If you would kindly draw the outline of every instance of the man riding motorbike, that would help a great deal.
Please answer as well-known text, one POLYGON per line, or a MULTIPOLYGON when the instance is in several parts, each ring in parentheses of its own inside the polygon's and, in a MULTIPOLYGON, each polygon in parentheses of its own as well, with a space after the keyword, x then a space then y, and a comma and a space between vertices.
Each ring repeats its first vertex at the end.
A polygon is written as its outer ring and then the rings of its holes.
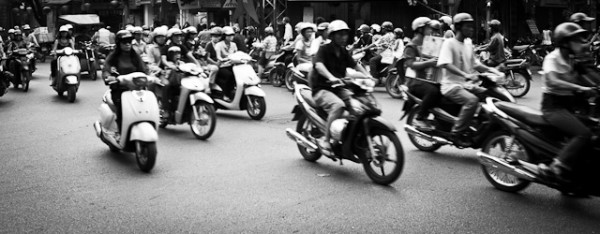
MULTIPOLYGON (((318 72, 314 72, 309 81, 316 104, 325 110, 328 114, 326 126, 329 130, 334 120, 341 118, 345 107, 350 105, 350 97, 349 90, 342 88, 334 88, 331 83, 336 82, 345 77, 347 68, 353 68, 362 73, 368 76, 368 72, 361 66, 358 66, 346 48, 350 29, 344 21, 338 20, 334 20, 329 24, 328 31, 331 42, 320 47, 314 61, 314 69, 318 72)), ((324 154, 331 155, 331 134, 328 130, 320 141, 320 145, 324 154)))
MULTIPOLYGON (((16 78, 20 78, 20 73, 21 75, 19 64, 16 60, 17 59, 18 59, 15 54, 16 49, 27 49, 29 48, 26 41, 24 40, 22 32, 19 30, 15 30, 14 35, 14 37, 9 44, 7 48, 6 54, 7 54, 9 58, 7 66, 8 66, 10 72, 16 76, 16 78)), ((24 66, 28 66, 25 63, 24 66)))
MULTIPOLYGON (((421 53, 424 37, 431 35, 432 29, 430 26, 431 19, 426 17, 419 17, 412 21, 412 27, 414 36, 411 42, 407 44, 403 55, 405 67, 415 70, 416 78, 423 79, 427 79, 427 74, 426 69, 430 68, 434 68, 437 66, 438 58, 426 56, 421 53)), ((410 93, 420 98, 422 101, 419 112, 413 122, 414 127, 429 128, 432 126, 427 122, 427 118, 429 115, 429 110, 435 107, 441 99, 442 95, 440 91, 440 87, 436 80, 430 80, 432 83, 415 79, 410 79, 407 83, 410 93)))
POLYGON ((164 67, 162 63, 161 56, 161 52, 166 45, 168 31, 167 27, 156 27, 153 32, 152 39, 153 43, 147 46, 146 54, 148 55, 148 63, 153 66, 164 67))
POLYGON ((307 63, 311 63, 314 55, 315 49, 314 51, 314 46, 320 46, 318 45, 314 45, 313 42, 315 37, 314 34, 316 30, 316 26, 311 23, 305 23, 300 26, 299 30, 301 35, 302 35, 302 39, 296 42, 294 46, 297 57, 297 64, 307 63))
POLYGON ((475 94, 485 93, 485 89, 472 84, 471 81, 477 81, 479 78, 475 71, 484 72, 491 72, 499 76, 504 75, 493 68, 488 67, 482 64, 475 58, 472 42, 466 39, 472 37, 474 32, 474 20, 470 14, 466 13, 460 13, 455 15, 453 20, 456 33, 455 38, 446 39, 441 48, 437 66, 445 69, 441 84, 441 91, 444 96, 456 103, 463 105, 459 115, 452 129, 452 133, 457 142, 462 142, 468 135, 468 127, 473 117, 478 106, 479 99, 475 94))
POLYGON ((264 74, 265 67, 268 63, 270 58, 277 53, 277 39, 274 35, 274 31, 272 27, 268 27, 266 28, 265 28, 264 32, 266 36, 262 43, 262 50, 260 58, 260 60, 258 68, 258 77, 262 77, 263 72, 264 74))
POLYGON ((235 33, 231 27, 223 27, 224 40, 216 44, 215 49, 216 53, 216 57, 221 64, 218 72, 216 81, 223 90, 224 94, 224 99, 228 102, 233 95, 234 97, 233 92, 235 84, 235 78, 231 64, 227 63, 229 55, 234 53, 238 51, 236 45, 233 41, 235 33))
POLYGON ((453 22, 452 18, 449 16, 443 16, 438 19, 443 23, 442 25, 443 37, 446 38, 453 38, 455 35, 453 31, 451 25, 452 27, 453 22))
MULTIPOLYGON (((29 48, 30 48, 36 51, 40 48, 40 46, 35 36, 32 32, 32 31, 31 27, 27 24, 23 25, 24 39, 29 48)), ((31 64, 32 62, 32 67, 35 72, 36 69, 36 60, 34 59, 32 59, 31 64)))
POLYGON ((382 31, 384 34, 380 39, 376 41, 372 44, 362 49, 363 50, 367 50, 374 47, 380 48, 377 55, 370 59, 369 63, 371 76, 375 78, 379 78, 379 72, 382 68, 382 61, 383 57, 381 53, 389 49, 391 50, 394 44, 395 40, 395 35, 393 31, 393 24, 387 20, 386 22, 382 23, 382 31))
POLYGON ((316 31, 315 37, 316 37, 314 41, 315 44, 318 45, 316 48, 312 48, 316 51, 313 52, 313 54, 316 54, 321 45, 322 45, 329 42, 328 36, 327 33, 327 29, 329 25, 329 23, 327 22, 321 22, 317 27, 317 33, 316 31))
POLYGON ((116 121, 120 130, 121 128, 122 113, 121 108, 121 94, 128 89, 117 83, 113 83, 117 78, 111 73, 115 71, 119 74, 124 75, 136 72, 143 72, 147 74, 148 72, 147 68, 139 55, 133 50, 132 45, 133 35, 128 31, 122 30, 116 33, 116 49, 107 57, 102 74, 105 84, 109 85, 111 92, 111 98, 116 108, 116 114, 117 118, 116 121))
POLYGON ((489 25, 490 29, 493 34, 490 39, 489 43, 477 49, 483 51, 488 51, 490 54, 489 59, 485 60, 484 64, 491 67, 495 67, 505 62, 506 58, 504 50, 504 36, 500 33, 501 27, 501 22, 495 19, 490 21, 489 25))
POLYGON ((575 64, 573 57, 584 52, 587 34, 588 31, 573 23, 562 23, 554 30, 554 38, 557 48, 545 57, 543 65, 545 87, 542 102, 542 111, 544 119, 567 136, 571 138, 558 154, 557 158, 548 166, 541 164, 539 167, 542 175, 551 179, 555 179, 559 182, 569 182, 570 176, 575 167, 582 161, 585 154, 585 149, 590 143, 592 139, 592 134, 591 130, 572 114, 576 107, 587 104, 586 99, 573 95, 577 92, 590 95, 597 95, 593 88, 585 86, 597 86, 599 83, 584 82, 586 79, 580 79, 581 75, 573 64, 575 64))
POLYGON ((215 83, 219 68, 220 62, 217 58, 215 47, 220 42, 222 38, 222 29, 219 27, 212 27, 214 28, 210 29, 211 41, 206 45, 205 49, 206 53, 206 57, 208 65, 211 65, 215 67, 217 72, 211 72, 209 78, 210 78, 208 83, 213 84, 215 83))
POLYGON ((58 72, 56 51, 61 50, 67 47, 74 48, 74 41, 71 37, 68 31, 68 28, 64 26, 59 27, 59 32, 54 44, 52 51, 52 54, 54 54, 54 58, 51 62, 51 75, 52 81, 50 86, 55 86, 57 81, 56 77, 58 72))
POLYGON ((193 26, 190 26, 182 30, 184 34, 184 44, 189 51, 191 51, 194 56, 194 57, 198 59, 201 55, 199 49, 199 43, 197 39, 198 33, 197 29, 193 26))
POLYGON ((133 27, 132 32, 134 38, 132 41, 132 46, 136 53, 141 56, 145 56, 146 47, 147 45, 145 41, 143 39, 143 29, 140 27, 133 27))

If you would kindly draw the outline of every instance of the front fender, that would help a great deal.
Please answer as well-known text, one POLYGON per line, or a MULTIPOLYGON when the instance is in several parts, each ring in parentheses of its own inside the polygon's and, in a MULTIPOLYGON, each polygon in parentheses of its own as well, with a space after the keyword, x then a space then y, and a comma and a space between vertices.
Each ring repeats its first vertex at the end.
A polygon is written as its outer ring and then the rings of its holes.
POLYGON ((396 131, 396 127, 390 122, 379 116, 377 117, 368 119, 367 124, 369 129, 377 128, 388 129, 392 131, 396 131))
POLYGON ((213 99, 210 96, 203 92, 197 92, 195 93, 194 93, 189 96, 190 100, 190 103, 193 105, 197 103, 195 102, 201 101, 206 102, 212 104, 214 103, 213 99))
POLYGON ((74 85, 79 83, 77 76, 73 75, 69 75, 65 77, 65 83, 70 85, 74 85))
POLYGON ((245 95, 248 96, 252 96, 265 97, 266 95, 266 94, 263 90, 256 86, 250 86, 245 88, 245 95))
POLYGON ((131 127, 129 141, 137 141, 150 142, 154 142, 158 141, 158 134, 153 124, 152 124, 148 122, 141 122, 135 124, 131 127))

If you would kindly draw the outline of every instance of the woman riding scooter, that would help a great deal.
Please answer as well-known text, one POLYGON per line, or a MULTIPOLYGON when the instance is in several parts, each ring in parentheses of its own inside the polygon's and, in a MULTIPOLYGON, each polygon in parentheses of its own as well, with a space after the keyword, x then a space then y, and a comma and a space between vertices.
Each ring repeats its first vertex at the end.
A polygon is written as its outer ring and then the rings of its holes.
POLYGON ((217 83, 223 90, 226 99, 230 99, 233 95, 233 91, 235 84, 235 77, 232 68, 231 64, 226 63, 230 54, 237 52, 237 46, 233 41, 235 33, 232 27, 223 27, 224 40, 216 44, 215 49, 216 53, 216 57, 221 64, 220 68, 217 75, 217 83))
POLYGON ((316 30, 316 26, 311 23, 305 23, 299 26, 299 31, 302 36, 302 39, 296 42, 294 46, 297 57, 297 64, 310 63, 312 62, 312 59, 316 52, 313 48, 320 45, 313 45, 314 38, 314 34, 316 30))
POLYGON ((591 143, 592 137, 592 131, 578 119, 573 113, 576 107, 581 106, 586 104, 586 100, 578 97, 574 94, 577 92, 589 95, 597 95, 596 91, 592 88, 583 85, 596 86, 599 84, 587 84, 583 82, 573 65, 574 63, 573 57, 584 53, 586 38, 588 31, 573 23, 563 23, 556 27, 554 34, 554 38, 557 45, 556 49, 545 57, 543 67, 545 82, 545 86, 541 109, 545 120, 571 138, 558 154, 558 156, 553 163, 548 166, 541 164, 539 166, 541 174, 551 180, 554 180, 560 183, 569 183, 573 171, 583 160, 586 155, 585 148, 591 143))
POLYGON ((106 60, 103 71, 102 76, 105 82, 111 88, 111 99, 116 107, 117 123, 120 130, 121 126, 121 121, 122 117, 121 106, 121 94, 127 90, 126 88, 121 86, 117 83, 113 83, 117 80, 113 73, 115 71, 120 75, 124 75, 136 72, 141 72, 148 73, 147 68, 139 55, 133 50, 132 45, 133 35, 128 31, 122 30, 116 33, 116 49, 110 54, 106 60))
POLYGON ((262 77, 262 75, 268 63, 270 58, 277 53, 277 40, 275 36, 274 35, 274 29, 271 27, 267 27, 264 31, 266 36, 262 43, 262 49, 261 56, 258 69, 258 77, 262 77))
POLYGON ((51 86, 55 86, 56 84, 56 77, 58 72, 57 63, 56 51, 61 50, 67 47, 74 48, 74 40, 72 40, 68 30, 70 30, 65 26, 61 26, 57 37, 54 43, 53 49, 52 52, 55 56, 53 60, 51 62, 51 77, 52 79, 51 86))

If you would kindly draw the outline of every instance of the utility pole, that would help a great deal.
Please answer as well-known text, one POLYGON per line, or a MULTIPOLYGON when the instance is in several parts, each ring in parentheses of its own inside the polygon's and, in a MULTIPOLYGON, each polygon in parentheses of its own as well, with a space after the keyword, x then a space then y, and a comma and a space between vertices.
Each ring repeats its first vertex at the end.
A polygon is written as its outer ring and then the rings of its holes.
POLYGON ((489 27, 489 23, 491 20, 491 0, 487 0, 486 3, 486 20, 485 25, 486 35, 486 39, 490 38, 490 31, 491 31, 489 27))

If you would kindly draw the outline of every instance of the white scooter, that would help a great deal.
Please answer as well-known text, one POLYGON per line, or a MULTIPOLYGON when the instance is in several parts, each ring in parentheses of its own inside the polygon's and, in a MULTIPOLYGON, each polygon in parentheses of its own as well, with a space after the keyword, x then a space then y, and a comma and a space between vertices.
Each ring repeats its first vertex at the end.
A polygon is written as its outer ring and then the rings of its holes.
POLYGON ((237 52, 228 56, 229 62, 232 65, 236 83, 235 94, 230 103, 224 100, 223 90, 219 86, 215 85, 211 88, 211 95, 215 102, 217 108, 228 110, 247 110, 248 115, 255 120, 259 120, 263 118, 266 112, 265 92, 259 87, 260 79, 252 67, 249 63, 253 60, 248 54, 241 52, 237 52))
POLYGON ((57 77, 53 78, 58 80, 56 80, 56 85, 52 86, 59 96, 63 96, 64 92, 67 91, 67 98, 69 102, 74 102, 76 98, 76 94, 78 90, 80 82, 80 78, 81 66, 80 61, 76 54, 80 53, 78 50, 74 50, 70 47, 66 47, 66 48, 56 51, 58 57, 57 62, 57 77))
POLYGON ((154 165, 156 160, 157 150, 156 144, 158 140, 157 128, 159 123, 159 109, 157 100, 153 92, 145 90, 150 82, 158 82, 157 78, 149 76, 140 72, 136 72, 125 75, 119 75, 116 80, 120 85, 130 90, 122 93, 121 98, 122 113, 121 128, 119 130, 116 121, 116 108, 111 98, 110 90, 104 94, 103 101, 99 108, 100 114, 100 120, 94 123, 94 128, 98 137, 114 152, 118 152, 122 150, 126 152, 135 152, 137 163, 140 169, 145 172, 150 172, 154 165))
MULTIPOLYGON (((203 140, 208 139, 212 134, 216 126, 216 111, 214 107, 214 101, 206 92, 209 88, 209 81, 202 69, 193 63, 187 63, 178 66, 178 72, 182 72, 185 77, 181 79, 180 93, 176 104, 177 108, 173 116, 168 119, 161 114, 160 128, 164 128, 169 124, 180 124, 189 123, 192 132, 196 138, 203 140)), ((161 99, 161 103, 167 100, 161 99)), ((161 113, 164 111, 161 107, 161 113)))

